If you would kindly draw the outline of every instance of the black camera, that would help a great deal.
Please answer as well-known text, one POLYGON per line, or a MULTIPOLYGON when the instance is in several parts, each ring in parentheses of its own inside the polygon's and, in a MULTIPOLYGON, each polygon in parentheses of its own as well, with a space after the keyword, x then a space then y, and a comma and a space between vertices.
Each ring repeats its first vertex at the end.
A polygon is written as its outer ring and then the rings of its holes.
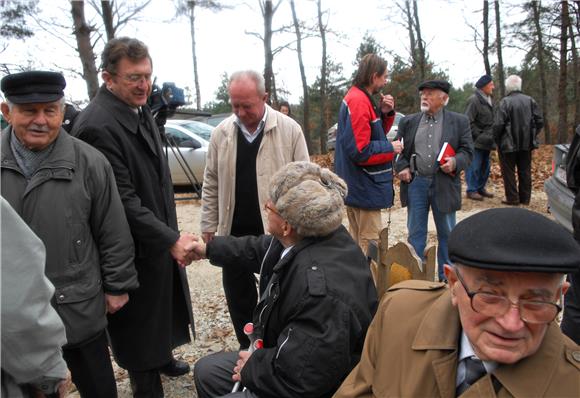
POLYGON ((160 88, 155 82, 153 85, 152 92, 148 100, 148 104, 156 121, 157 126, 162 130, 168 117, 171 117, 175 112, 176 108, 186 104, 183 89, 178 87, 172 82, 165 82, 160 88))

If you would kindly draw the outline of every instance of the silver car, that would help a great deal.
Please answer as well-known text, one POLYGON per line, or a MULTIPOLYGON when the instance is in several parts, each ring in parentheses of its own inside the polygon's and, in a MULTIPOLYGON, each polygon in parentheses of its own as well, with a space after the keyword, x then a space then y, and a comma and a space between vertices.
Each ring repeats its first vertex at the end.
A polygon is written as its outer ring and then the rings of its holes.
POLYGON ((179 120, 169 119, 165 125, 165 132, 168 144, 165 148, 167 154, 173 185, 192 185, 201 186, 206 162, 206 158, 211 134, 213 127, 205 123, 191 120, 179 120))

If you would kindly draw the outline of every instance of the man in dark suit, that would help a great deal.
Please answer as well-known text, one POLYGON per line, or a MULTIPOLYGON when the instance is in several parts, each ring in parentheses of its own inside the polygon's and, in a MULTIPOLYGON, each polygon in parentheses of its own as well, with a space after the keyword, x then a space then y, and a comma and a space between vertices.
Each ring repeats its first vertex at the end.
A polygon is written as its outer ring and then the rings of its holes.
POLYGON ((408 207, 408 240, 419 256, 423 256, 426 243, 429 209, 431 208, 437 229, 438 247, 437 253, 439 279, 444 281, 443 266, 450 263, 448 258, 447 245, 448 236, 456 222, 455 211, 461 208, 461 187, 460 172, 468 167, 473 155, 473 143, 470 130, 469 121, 466 116, 443 109, 447 103, 450 85, 447 81, 433 80, 421 83, 418 88, 421 96, 421 112, 406 116, 400 121, 397 139, 404 143, 404 148, 395 165, 395 170, 401 182, 401 204, 408 207), (438 157, 445 142, 453 149, 454 153, 448 153, 438 162, 438 157))
POLYGON ((194 235, 179 233, 177 223, 173 189, 167 161, 163 153, 160 134, 146 103, 152 88, 152 62, 146 46, 138 40, 124 37, 108 41, 102 55, 102 76, 105 83, 96 96, 76 120, 72 133, 102 151, 111 163, 135 244, 135 260, 140 286, 130 297, 130 301, 123 310, 109 317, 109 330, 113 352, 118 364, 129 371, 133 393, 135 397, 163 397, 163 390, 159 373, 175 377, 189 372, 188 364, 173 358, 172 349, 190 341, 189 324, 193 330, 193 319, 189 289, 184 267, 191 261, 189 249, 193 244, 194 235))

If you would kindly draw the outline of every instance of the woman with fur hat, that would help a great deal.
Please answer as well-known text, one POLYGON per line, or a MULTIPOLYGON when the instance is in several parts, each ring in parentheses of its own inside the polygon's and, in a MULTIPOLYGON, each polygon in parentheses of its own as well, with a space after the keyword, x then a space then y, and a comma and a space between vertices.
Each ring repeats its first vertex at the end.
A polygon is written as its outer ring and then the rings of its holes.
POLYGON ((366 331, 376 309, 377 301, 376 292, 366 259, 345 228, 341 225, 347 188, 343 180, 329 170, 308 162, 296 162, 286 165, 273 176, 270 187, 270 199, 265 206, 268 217, 268 231, 271 235, 240 237, 220 236, 205 245, 200 241, 195 248, 196 254, 224 267, 245 267, 260 275, 260 300, 253 314, 254 338, 263 340, 263 347, 252 352, 217 353, 203 358, 196 362, 194 376, 199 397, 231 396, 256 397, 294 397, 299 396, 330 397, 359 360, 366 331), (236 381, 240 381, 245 391, 228 395, 236 381))

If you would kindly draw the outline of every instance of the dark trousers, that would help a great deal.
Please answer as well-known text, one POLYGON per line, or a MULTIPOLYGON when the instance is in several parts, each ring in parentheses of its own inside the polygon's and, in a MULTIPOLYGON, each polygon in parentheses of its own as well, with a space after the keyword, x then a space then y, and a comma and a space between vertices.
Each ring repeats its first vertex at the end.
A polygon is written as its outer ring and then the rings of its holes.
POLYGON ((506 200, 514 203, 529 204, 531 196, 532 185, 531 182, 531 169, 532 151, 519 151, 506 153, 499 152, 500 165, 504 186, 506 200), (517 174, 517 183, 516 180, 516 172, 517 174))
POLYGON ((231 267, 222 267, 222 281, 229 312, 240 347, 243 349, 249 347, 249 338, 244 334, 243 329, 245 324, 252 321, 253 312, 257 304, 258 295, 257 292, 256 279, 253 273, 246 269, 241 267, 237 268, 231 267))
POLYGON ((82 398, 113 398, 117 397, 117 389, 108 348, 106 333, 103 331, 95 338, 91 339, 86 343, 69 348, 63 349, 63 356, 71 373, 72 379, 82 398))
POLYGON ((243 391, 243 386, 240 386, 238 392, 231 393, 234 383, 232 380, 233 369, 238 358, 238 352, 220 352, 202 358, 195 363, 194 368, 194 379, 198 398, 212 398, 216 397, 239 398, 255 398, 258 396, 247 390, 243 391))
POLYGON ((154 370, 142 371, 134 371, 130 370, 128 371, 133 395, 134 398, 164 398, 164 393, 159 371, 155 368, 154 370))

